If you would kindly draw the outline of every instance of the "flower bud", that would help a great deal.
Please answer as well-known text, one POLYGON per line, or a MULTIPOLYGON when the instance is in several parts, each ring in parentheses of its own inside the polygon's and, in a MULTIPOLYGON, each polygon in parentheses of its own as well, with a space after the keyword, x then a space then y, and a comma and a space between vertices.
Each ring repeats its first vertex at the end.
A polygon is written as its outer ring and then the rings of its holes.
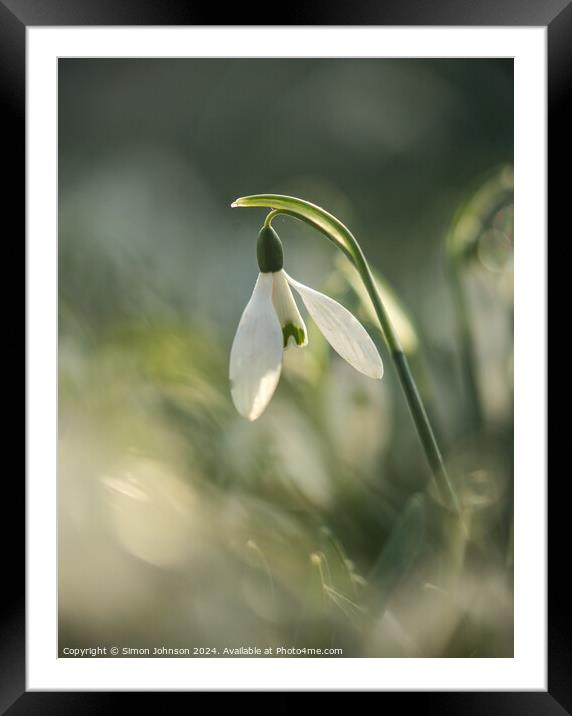
POLYGON ((264 226, 259 233, 257 244, 257 257, 259 268, 262 273, 274 273, 280 271, 283 267, 283 254, 282 243, 277 234, 271 226, 264 226))

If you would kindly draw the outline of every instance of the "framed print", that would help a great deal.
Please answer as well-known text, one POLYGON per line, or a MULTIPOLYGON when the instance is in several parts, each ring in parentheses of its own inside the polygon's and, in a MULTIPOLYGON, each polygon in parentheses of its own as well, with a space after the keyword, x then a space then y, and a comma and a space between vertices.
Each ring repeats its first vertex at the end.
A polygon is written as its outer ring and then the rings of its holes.
MULTIPOLYGON (((411 698, 437 713, 566 713, 572 706, 567 682, 569 630, 555 551, 563 540, 561 485, 551 485, 550 520, 547 516, 546 355, 547 217, 553 227, 565 205, 562 183, 547 185, 547 132, 551 173, 566 162, 569 140, 562 121, 570 89, 570 6, 563 2, 524 8, 433 4, 430 11, 408 3, 362 12, 334 6, 325 14, 302 10, 294 23, 215 25, 196 8, 130 3, 111 9, 95 3, 4 3, 0 5, 2 78, 9 142, 7 207, 21 223, 25 201, 27 366, 26 593, 20 552, 9 583, 13 599, 3 611, 1 706, 9 714, 95 711, 145 692, 240 691, 376 691, 382 699, 411 698), (551 528, 550 603, 547 588, 547 525, 551 528)), ((7 486, 16 505, 25 485, 15 479, 7 486)))

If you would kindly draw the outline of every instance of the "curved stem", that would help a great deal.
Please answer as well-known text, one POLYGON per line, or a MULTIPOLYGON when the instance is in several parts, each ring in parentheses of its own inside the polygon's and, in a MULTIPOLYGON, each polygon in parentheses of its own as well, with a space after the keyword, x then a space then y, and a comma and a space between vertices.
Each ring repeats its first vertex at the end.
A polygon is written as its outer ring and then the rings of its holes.
POLYGON ((274 217, 281 213, 279 210, 271 210, 267 215, 264 222, 263 227, 264 228, 269 228, 274 217))
POLYGON ((461 356, 461 364, 469 401, 470 411, 471 429, 480 431, 484 422, 483 408, 478 376, 478 364, 474 333, 472 328, 470 306, 463 275, 481 234, 488 226, 497 212, 513 199, 513 183, 512 170, 508 167, 500 167, 478 189, 473 195, 458 208, 447 234, 446 239, 449 278, 456 318, 461 356))
POLYGON ((233 202, 232 207, 264 207, 272 209, 265 220, 265 227, 279 214, 286 214, 305 222, 322 233, 336 245, 354 264, 368 293, 379 321, 382 333, 390 352, 422 445, 432 472, 436 487, 443 503, 456 511, 460 512, 459 502, 453 486, 448 476, 444 462, 428 417, 404 352, 386 309, 368 263, 359 244, 348 228, 334 216, 307 201, 282 195, 257 195, 240 198, 233 202))

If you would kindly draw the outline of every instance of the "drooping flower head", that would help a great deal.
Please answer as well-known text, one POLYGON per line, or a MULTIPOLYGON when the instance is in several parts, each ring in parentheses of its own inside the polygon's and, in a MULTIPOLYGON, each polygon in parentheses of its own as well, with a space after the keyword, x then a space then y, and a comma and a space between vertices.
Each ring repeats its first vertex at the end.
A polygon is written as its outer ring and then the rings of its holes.
POLYGON ((255 420, 260 416, 270 401, 279 381, 284 350, 292 347, 303 348, 308 344, 306 327, 293 296, 291 286, 297 292, 310 315, 324 336, 337 353, 358 371, 374 379, 380 379, 383 374, 382 360, 373 341, 359 321, 344 307, 329 297, 295 280, 284 271, 282 243, 272 226, 264 226, 260 232, 257 245, 257 258, 260 271, 251 297, 241 317, 231 350, 229 372, 232 398, 237 411, 248 420, 255 420))

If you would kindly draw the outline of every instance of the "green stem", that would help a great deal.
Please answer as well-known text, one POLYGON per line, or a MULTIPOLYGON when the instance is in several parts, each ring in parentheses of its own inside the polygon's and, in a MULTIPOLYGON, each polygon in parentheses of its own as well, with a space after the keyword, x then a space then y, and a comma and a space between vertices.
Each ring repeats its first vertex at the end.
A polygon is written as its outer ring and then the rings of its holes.
POLYGON ((497 212, 513 199, 513 183, 512 170, 508 167, 502 167, 494 172, 467 201, 463 202, 457 211, 447 234, 446 241, 449 275, 458 332, 464 382, 467 388, 471 415, 471 426, 473 430, 481 429, 484 422, 482 401, 479 387, 477 354, 474 335, 471 323, 471 314, 469 300, 463 278, 463 274, 470 262, 481 234, 487 227, 497 212))
POLYGON ((459 512, 460 508, 457 496, 450 480, 430 422, 414 378, 410 369, 407 357, 403 350, 384 305, 378 289, 366 259, 356 239, 352 236, 355 246, 354 262, 373 304, 394 363, 413 419, 442 501, 459 512))
POLYGON ((422 445, 432 472, 436 487, 444 504, 460 513, 460 507, 458 499, 449 477, 432 428, 407 360, 382 299, 368 263, 359 244, 348 228, 332 215, 311 203, 297 198, 279 195, 257 195, 238 199, 231 206, 236 207, 264 207, 273 209, 266 218, 265 226, 269 225, 273 218, 281 213, 292 216, 307 223, 325 235, 350 259, 357 269, 374 307, 385 340, 389 349, 422 445))
POLYGON ((474 430, 479 430, 483 424, 483 413, 477 375, 478 370, 477 366, 475 342, 471 325, 470 313, 468 305, 468 300, 461 275, 461 271, 458 260, 452 260, 450 264, 450 283, 456 319, 461 357, 460 361, 462 368, 464 382, 468 393, 468 402, 470 410, 470 419, 471 425, 474 430))
POLYGON ((279 210, 271 210, 267 215, 264 222, 263 227, 264 228, 269 228, 273 219, 276 216, 281 213, 279 210))

